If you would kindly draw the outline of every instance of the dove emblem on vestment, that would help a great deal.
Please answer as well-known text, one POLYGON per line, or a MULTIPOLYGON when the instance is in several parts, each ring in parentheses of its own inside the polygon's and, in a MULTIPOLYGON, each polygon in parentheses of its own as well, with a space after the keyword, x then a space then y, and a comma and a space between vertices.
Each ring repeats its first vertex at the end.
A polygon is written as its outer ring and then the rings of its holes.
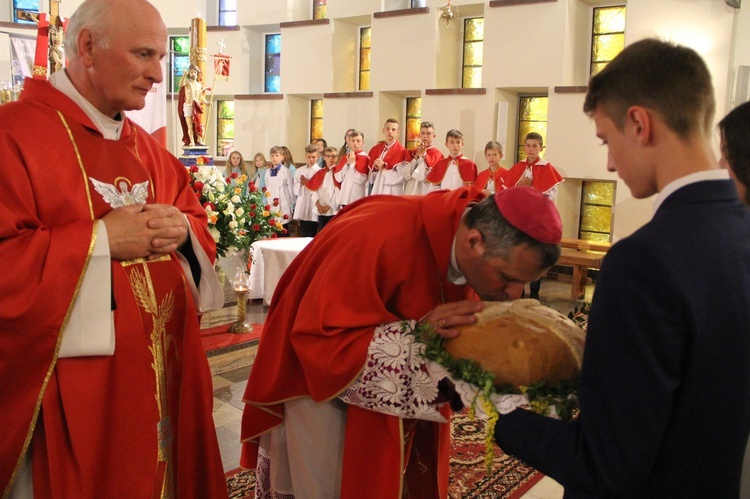
POLYGON ((120 178, 114 181, 119 185, 108 184, 89 177, 96 191, 101 194, 105 202, 109 203, 112 208, 115 208, 137 204, 145 204, 148 196, 148 180, 134 185, 130 189, 130 181, 120 178))

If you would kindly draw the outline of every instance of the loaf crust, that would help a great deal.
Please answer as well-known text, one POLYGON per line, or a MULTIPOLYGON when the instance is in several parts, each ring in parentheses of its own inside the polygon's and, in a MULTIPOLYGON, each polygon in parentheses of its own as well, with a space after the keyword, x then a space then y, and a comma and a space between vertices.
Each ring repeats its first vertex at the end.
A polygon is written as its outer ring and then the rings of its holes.
POLYGON ((580 372, 585 336, 585 332, 567 317, 533 299, 523 299, 510 302, 487 302, 486 308, 477 314, 478 323, 458 328, 462 332, 458 337, 445 341, 445 349, 455 358, 471 359, 479 363, 481 367, 494 375, 494 385, 531 386, 543 380, 555 385, 558 381, 574 381, 580 372))

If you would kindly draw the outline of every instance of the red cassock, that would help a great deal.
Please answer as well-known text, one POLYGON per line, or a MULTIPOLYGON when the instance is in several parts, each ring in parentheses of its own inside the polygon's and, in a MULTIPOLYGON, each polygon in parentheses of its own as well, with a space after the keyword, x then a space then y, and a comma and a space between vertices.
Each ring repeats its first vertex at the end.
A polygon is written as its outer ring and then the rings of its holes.
POLYGON ((491 181, 494 185, 494 192, 498 192, 503 189, 503 177, 509 171, 499 166, 495 172, 493 172, 488 168, 478 173, 475 183, 476 187, 483 190, 490 190, 489 187, 491 181))
MULTIPOLYGON (((541 158, 537 158, 535 162, 531 164, 532 172, 532 186, 543 193, 547 191, 565 180, 550 163, 541 158)), ((503 183, 505 188, 511 187, 515 186, 522 176, 525 170, 529 164, 525 161, 521 161, 512 166, 508 172, 503 178, 503 183)))
MULTIPOLYGON (((405 149, 404 146, 397 141, 395 141, 382 158, 386 165, 387 170, 393 169, 394 166, 404 161, 404 153, 405 149)), ((386 142, 382 141, 371 148, 368 154, 369 160, 369 164, 372 165, 375 160, 381 157, 386 146, 386 142)))
MULTIPOLYGON (((284 415, 283 402, 300 397, 309 397, 321 403, 336 397, 357 378, 366 361, 368 348, 378 325, 406 319, 419 319, 439 304, 466 298, 471 288, 447 283, 447 275, 454 234, 467 205, 482 198, 483 194, 471 186, 422 196, 373 196, 352 204, 343 209, 291 264, 280 281, 268 314, 264 332, 244 397, 246 404, 242 426, 243 452, 242 465, 251 469, 256 465, 258 437, 282 423, 284 415)), ((341 497, 373 498, 400 497, 404 486, 426 497, 447 497, 449 462, 449 424, 407 420, 350 405, 347 409, 344 447, 341 497), (417 462, 427 470, 416 471, 417 462)), ((442 411, 447 418, 450 410, 446 407, 442 411)))
POLYGON ((32 450, 35 493, 39 497, 157 497, 165 492, 175 497, 225 497, 226 489, 212 415, 212 388, 209 368, 201 343, 195 305, 175 253, 156 261, 111 262, 116 350, 112 356, 57 358, 61 334, 89 261, 96 236, 96 223, 113 208, 93 186, 92 178, 114 187, 119 194, 146 183, 147 203, 171 204, 183 211, 206 253, 212 258, 216 248, 206 228, 206 216, 191 189, 186 169, 141 128, 125 118, 121 140, 105 140, 78 106, 46 82, 27 79, 20 101, 0 106, 0 150, 2 154, 0 215, 0 259, 6 263, 0 283, 0 413, 4 435, 0 441, 0 489, 6 491, 23 454, 32 450))
POLYGON ((461 155, 455 158, 448 156, 437 162, 427 176, 426 181, 436 185, 441 184, 449 166, 452 160, 456 160, 458 164, 458 168, 461 179, 464 184, 472 184, 475 182, 477 175, 477 167, 474 162, 461 155))

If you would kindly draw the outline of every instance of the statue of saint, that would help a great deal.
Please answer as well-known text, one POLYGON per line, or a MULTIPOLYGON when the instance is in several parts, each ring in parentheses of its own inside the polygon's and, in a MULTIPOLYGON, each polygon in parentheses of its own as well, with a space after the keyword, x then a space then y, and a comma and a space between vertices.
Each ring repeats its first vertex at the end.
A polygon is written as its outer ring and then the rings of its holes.
POLYGON ((205 97, 205 93, 206 89, 203 88, 201 73, 197 66, 191 64, 182 79, 178 99, 178 112, 183 132, 182 140, 185 146, 200 145, 205 145, 204 138, 204 127, 202 122, 203 106, 209 104, 205 97))

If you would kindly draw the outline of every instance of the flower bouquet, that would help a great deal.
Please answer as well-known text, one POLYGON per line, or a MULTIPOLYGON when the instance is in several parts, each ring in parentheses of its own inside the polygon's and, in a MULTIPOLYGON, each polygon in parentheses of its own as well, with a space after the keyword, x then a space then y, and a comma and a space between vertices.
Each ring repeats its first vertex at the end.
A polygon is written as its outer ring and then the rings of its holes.
MULTIPOLYGON (((240 252, 247 257, 252 243, 258 240, 278 237, 280 233, 286 232, 282 224, 283 219, 278 207, 278 200, 269 200, 270 195, 265 188, 258 190, 252 183, 248 186, 246 176, 233 173, 226 179, 217 167, 210 164, 210 159, 206 157, 199 157, 195 165, 189 168, 190 184, 198 199, 205 210, 208 218, 208 228, 216 244, 218 258, 240 252)), ((245 258, 245 262, 249 262, 249 258, 245 258)))

